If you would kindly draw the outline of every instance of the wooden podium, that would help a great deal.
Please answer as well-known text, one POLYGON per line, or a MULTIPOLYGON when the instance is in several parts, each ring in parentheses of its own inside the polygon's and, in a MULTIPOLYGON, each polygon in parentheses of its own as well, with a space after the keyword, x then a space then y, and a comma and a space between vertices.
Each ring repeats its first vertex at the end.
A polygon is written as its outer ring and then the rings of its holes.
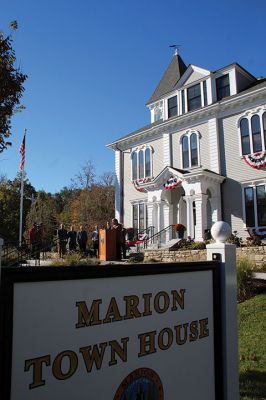
POLYGON ((116 232, 117 231, 113 230, 100 229, 99 232, 99 260, 102 261, 113 261, 117 259, 116 248, 116 232))

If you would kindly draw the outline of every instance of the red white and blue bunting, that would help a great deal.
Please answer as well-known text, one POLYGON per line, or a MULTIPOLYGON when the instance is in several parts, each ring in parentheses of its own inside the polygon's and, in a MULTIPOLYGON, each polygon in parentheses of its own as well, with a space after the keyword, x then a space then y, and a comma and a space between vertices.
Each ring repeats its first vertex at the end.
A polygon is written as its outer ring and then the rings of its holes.
MULTIPOLYGON (((171 190, 182 185, 182 180, 179 178, 175 176, 171 176, 163 185, 163 188, 166 190, 171 190)), ((141 178, 143 179, 134 180, 133 183, 135 189, 139 192, 145 193, 148 191, 145 187, 141 186, 152 181, 152 179, 150 178, 141 178)))
POLYGON ((263 152, 259 152, 249 155, 245 155, 242 157, 246 163, 250 166, 255 169, 260 169, 266 166, 266 151, 261 151, 263 152))
POLYGON ((133 181, 133 184, 136 190, 143 193, 147 192, 147 190, 139 185, 147 182, 143 182, 142 178, 141 180, 137 180, 133 181))
POLYGON ((164 185, 163 184, 165 190, 171 190, 177 187, 182 185, 182 180, 180 178, 172 176, 173 177, 170 177, 164 185))

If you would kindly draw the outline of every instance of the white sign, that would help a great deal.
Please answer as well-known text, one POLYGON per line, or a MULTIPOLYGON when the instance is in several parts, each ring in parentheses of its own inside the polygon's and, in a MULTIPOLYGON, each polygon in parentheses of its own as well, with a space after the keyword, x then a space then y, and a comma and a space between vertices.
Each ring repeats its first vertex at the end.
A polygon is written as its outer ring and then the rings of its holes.
POLYGON ((194 399, 215 400, 214 322, 213 297, 213 270, 199 270, 194 272, 113 277, 108 278, 29 282, 14 283, 13 338, 12 351, 11 400, 25 399, 30 400, 53 400, 57 399, 72 400, 80 398, 95 400, 130 400, 143 399, 151 400, 194 399))
POLYGON ((171 400, 176 398, 188 400, 200 399, 209 400, 221 400, 222 386, 221 342, 218 274, 217 263, 207 262, 182 265, 143 265, 134 267, 44 268, 3 270, 3 277, 1 289, 1 323, 0 362, 0 397, 6 400, 53 400, 57 399, 72 400, 83 398, 94 400, 171 400))

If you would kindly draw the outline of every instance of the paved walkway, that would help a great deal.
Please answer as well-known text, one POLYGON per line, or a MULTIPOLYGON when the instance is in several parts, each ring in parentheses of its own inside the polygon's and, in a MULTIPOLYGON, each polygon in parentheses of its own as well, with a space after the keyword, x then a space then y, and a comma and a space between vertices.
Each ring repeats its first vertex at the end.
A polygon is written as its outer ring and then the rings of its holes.
POLYGON ((266 280, 266 273, 255 273, 254 276, 255 274, 255 279, 264 280, 266 280))

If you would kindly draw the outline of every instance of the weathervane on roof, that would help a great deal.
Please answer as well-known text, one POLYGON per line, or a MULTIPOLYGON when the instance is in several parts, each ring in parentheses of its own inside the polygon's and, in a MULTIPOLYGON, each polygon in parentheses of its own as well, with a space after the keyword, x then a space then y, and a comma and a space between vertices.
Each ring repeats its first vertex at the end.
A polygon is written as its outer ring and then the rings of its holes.
POLYGON ((181 45, 180 45, 172 44, 174 45, 169 45, 170 48, 174 48, 175 50, 174 56, 175 55, 179 55, 179 47, 181 47, 181 45))

